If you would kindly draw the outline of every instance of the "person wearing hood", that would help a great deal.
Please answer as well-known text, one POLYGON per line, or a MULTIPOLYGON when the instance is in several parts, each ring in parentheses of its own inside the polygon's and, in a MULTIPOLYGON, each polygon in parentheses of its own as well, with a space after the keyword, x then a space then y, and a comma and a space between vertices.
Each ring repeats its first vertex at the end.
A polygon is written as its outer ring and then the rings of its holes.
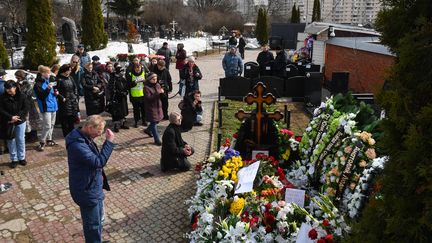
POLYGON ((27 142, 33 142, 37 141, 37 131, 39 120, 40 122, 39 113, 34 102, 36 99, 35 94, 33 89, 34 85, 33 77, 22 70, 17 70, 14 75, 17 81, 20 85, 20 91, 25 94, 26 94, 27 100, 29 104, 29 114, 26 118, 26 135, 25 137, 27 142))
POLYGON ((164 94, 164 90, 158 82, 157 74, 153 73, 149 73, 149 75, 146 80, 144 88, 145 95, 144 96, 146 103, 145 110, 145 114, 146 120, 150 123, 147 129, 144 130, 145 133, 154 138, 155 145, 161 146, 162 143, 160 137, 157 127, 157 125, 163 118, 162 103, 160 97, 161 94, 164 94))
POLYGON ((78 99, 78 89, 73 81, 70 77, 72 71, 71 69, 71 65, 65 64, 60 67, 59 73, 56 80, 57 82, 57 89, 59 92, 59 100, 58 98, 59 106, 59 113, 63 135, 65 137, 74 129, 74 125, 77 120, 79 121, 80 117, 78 99))
POLYGON ((29 107, 26 95, 20 92, 18 83, 12 80, 8 80, 4 85, 5 91, 0 97, 0 123, 2 128, 0 132, 3 138, 7 140, 7 144, 9 151, 11 162, 10 167, 15 168, 19 164, 25 166, 27 163, 25 159, 25 140, 26 118, 28 113, 29 107))
POLYGON ((93 68, 93 63, 87 63, 85 67, 85 73, 82 80, 83 84, 86 112, 87 116, 93 115, 95 114, 99 114, 103 112, 105 108, 105 86, 103 81, 99 78, 97 73, 93 68))
POLYGON ((102 224, 104 208, 104 194, 103 189, 110 191, 108 181, 103 169, 106 165, 114 148, 114 133, 108 128, 105 133, 105 141, 100 150, 94 140, 95 138, 101 136, 104 130, 106 122, 100 115, 90 115, 85 121, 82 128, 76 128, 65 137, 69 171, 69 188, 73 201, 79 206, 83 225, 84 236, 86 242, 102 242, 102 224))
POLYGON ((172 169, 179 169, 182 171, 186 171, 191 169, 191 163, 186 159, 194 153, 194 149, 184 141, 181 135, 181 130, 180 125, 182 120, 182 116, 176 112, 172 112, 169 116, 170 123, 164 132, 163 136, 160 165, 161 165, 161 171, 165 172, 172 169))

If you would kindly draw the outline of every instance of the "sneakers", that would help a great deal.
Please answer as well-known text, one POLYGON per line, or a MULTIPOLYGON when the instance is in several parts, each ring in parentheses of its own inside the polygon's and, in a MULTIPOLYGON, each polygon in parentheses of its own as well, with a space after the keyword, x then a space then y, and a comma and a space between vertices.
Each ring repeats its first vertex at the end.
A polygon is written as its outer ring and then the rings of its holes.
POLYGON ((19 160, 18 163, 23 166, 24 166, 28 163, 27 162, 24 158, 23 160, 19 160))
POLYGON ((36 149, 36 150, 40 152, 44 151, 45 147, 45 143, 40 143, 36 149))
POLYGON ((16 168, 18 164, 18 161, 12 161, 10 165, 11 168, 16 168))
POLYGON ((47 140, 47 146, 54 146, 59 145, 53 140, 47 140))

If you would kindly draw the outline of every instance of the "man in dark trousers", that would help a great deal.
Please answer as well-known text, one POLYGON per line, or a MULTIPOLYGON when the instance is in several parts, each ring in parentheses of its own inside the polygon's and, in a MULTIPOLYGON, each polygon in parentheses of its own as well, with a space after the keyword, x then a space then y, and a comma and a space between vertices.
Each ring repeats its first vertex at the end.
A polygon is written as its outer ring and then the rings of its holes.
POLYGON ((238 49, 242 59, 244 59, 244 55, 245 51, 246 41, 244 39, 242 35, 240 35, 238 47, 238 49))
MULTIPOLYGON (((260 71, 260 75, 263 76, 272 72, 272 70, 267 70, 266 71, 266 67, 272 60, 273 62, 274 58, 273 53, 269 51, 269 47, 268 45, 265 45, 262 47, 262 51, 258 54, 257 61, 259 65, 260 71)), ((271 67, 269 68, 271 69, 271 67)))
POLYGON ((105 127, 105 119, 99 115, 90 115, 87 119, 81 129, 77 128, 68 134, 66 138, 66 146, 68 159, 69 173, 69 187, 71 195, 74 201, 80 208, 83 225, 84 234, 86 243, 102 242, 102 229, 104 206, 104 194, 103 189, 110 190, 103 168, 105 167, 112 152, 114 147, 114 133, 108 128, 105 134, 106 139, 100 150, 94 141, 95 138, 101 136, 105 127))
POLYGON ((186 159, 194 153, 194 149, 185 142, 182 138, 180 128, 182 117, 179 113, 175 112, 171 112, 169 116, 170 123, 163 135, 162 142, 161 161, 160 159, 161 169, 163 173, 169 170, 178 168, 182 171, 190 170, 191 166, 190 162, 186 159))

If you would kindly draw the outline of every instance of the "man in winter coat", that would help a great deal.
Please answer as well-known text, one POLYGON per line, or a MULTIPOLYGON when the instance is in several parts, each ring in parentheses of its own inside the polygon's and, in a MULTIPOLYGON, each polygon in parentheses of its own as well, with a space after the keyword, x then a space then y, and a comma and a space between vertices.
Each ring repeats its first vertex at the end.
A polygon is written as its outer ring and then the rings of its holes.
POLYGON ((165 129, 163 136, 161 155, 161 159, 160 163, 162 172, 177 168, 182 171, 186 171, 190 169, 192 164, 186 158, 194 153, 194 149, 183 140, 181 134, 180 127, 182 116, 176 112, 172 112, 169 116, 170 125, 165 129))
POLYGON ((281 46, 277 46, 275 49, 277 54, 276 55, 273 66, 273 75, 281 78, 285 78, 286 74, 286 65, 288 64, 288 60, 287 53, 283 50, 281 46))
POLYGON ((159 60, 155 72, 157 74, 159 83, 164 90, 164 91, 163 95, 162 93, 160 98, 161 98, 163 114, 163 118, 164 120, 168 120, 168 108, 169 104, 168 99, 168 95, 172 90, 172 79, 169 71, 166 67, 166 65, 164 60, 159 60))
POLYGON ((91 62, 90 55, 86 52, 84 48, 84 44, 80 44, 79 43, 77 52, 74 54, 77 55, 80 59, 80 64, 82 69, 84 69, 86 64, 91 62))
POLYGON ((237 42, 238 44, 236 37, 236 32, 232 32, 232 36, 229 38, 228 42, 228 46, 237 46, 237 42))
POLYGON ((60 93, 54 88, 56 84, 50 81, 51 72, 50 68, 42 65, 41 64, 38 68, 39 73, 38 74, 35 82, 34 89, 42 119, 42 130, 39 147, 37 147, 37 151, 44 151, 45 145, 52 146, 56 145, 52 138, 52 135, 56 119, 56 113, 58 109, 58 105, 56 96, 60 93))
POLYGON ((266 70, 266 64, 267 66, 270 62, 274 60, 274 58, 273 53, 269 51, 269 47, 268 45, 264 45, 262 48, 262 51, 258 54, 257 61, 259 65, 260 71, 260 75, 266 75, 266 74, 271 72, 271 70, 266 70))
POLYGON ((242 59, 244 59, 244 54, 245 50, 246 42, 244 39, 242 35, 240 35, 238 47, 239 52, 242 59))
POLYGON ((106 139, 100 151, 93 139, 102 135, 105 125, 105 120, 100 115, 92 115, 87 118, 82 128, 75 128, 66 138, 66 146, 68 159, 69 175, 69 190, 74 201, 80 208, 85 239, 86 242, 102 242, 102 221, 104 209, 103 208, 104 194, 103 189, 110 190, 107 179, 103 170, 114 148, 114 133, 108 128, 105 134, 106 139))
POLYGON ((159 55, 163 56, 165 57, 164 62, 165 60, 165 66, 168 70, 169 69, 170 61, 170 59, 172 55, 171 51, 168 47, 168 43, 166 42, 164 42, 161 48, 158 50, 156 54, 159 55))
POLYGON ((222 65, 225 72, 225 77, 232 77, 239 76, 242 74, 243 68, 243 62, 241 58, 237 55, 236 51, 237 51, 235 46, 230 46, 230 51, 226 53, 222 61, 222 65))

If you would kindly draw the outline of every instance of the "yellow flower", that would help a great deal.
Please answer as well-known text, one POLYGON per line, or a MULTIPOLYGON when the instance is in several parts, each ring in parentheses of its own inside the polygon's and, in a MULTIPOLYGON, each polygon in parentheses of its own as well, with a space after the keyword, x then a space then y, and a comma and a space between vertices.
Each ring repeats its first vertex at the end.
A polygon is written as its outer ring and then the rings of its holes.
POLYGON ((223 176, 224 173, 221 169, 218 173, 218 176, 223 176))
POLYGON ((241 212, 245 204, 245 199, 237 196, 235 196, 233 201, 230 206, 229 212, 234 215, 239 215, 241 212))

